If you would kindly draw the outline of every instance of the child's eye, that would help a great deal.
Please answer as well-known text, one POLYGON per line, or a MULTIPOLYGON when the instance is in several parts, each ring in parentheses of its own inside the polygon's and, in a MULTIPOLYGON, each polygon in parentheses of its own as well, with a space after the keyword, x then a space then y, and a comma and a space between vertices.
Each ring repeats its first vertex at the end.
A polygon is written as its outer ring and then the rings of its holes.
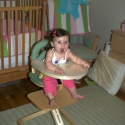
POLYGON ((62 42, 58 41, 59 44, 62 42))
POLYGON ((66 44, 69 42, 65 41, 65 45, 66 44))

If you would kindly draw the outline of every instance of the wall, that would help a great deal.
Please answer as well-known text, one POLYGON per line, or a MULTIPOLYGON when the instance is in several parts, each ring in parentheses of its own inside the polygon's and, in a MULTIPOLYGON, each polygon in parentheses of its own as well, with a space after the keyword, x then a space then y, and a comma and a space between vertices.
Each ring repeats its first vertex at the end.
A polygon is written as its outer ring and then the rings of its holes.
POLYGON ((90 19, 91 29, 93 33, 97 33, 100 37, 100 40, 98 44, 98 49, 97 51, 101 50, 99 49, 104 49, 105 42, 109 42, 110 40, 111 30, 118 29, 120 29, 120 23, 118 22, 123 22, 121 21, 125 20, 125 0, 90 0, 90 19))

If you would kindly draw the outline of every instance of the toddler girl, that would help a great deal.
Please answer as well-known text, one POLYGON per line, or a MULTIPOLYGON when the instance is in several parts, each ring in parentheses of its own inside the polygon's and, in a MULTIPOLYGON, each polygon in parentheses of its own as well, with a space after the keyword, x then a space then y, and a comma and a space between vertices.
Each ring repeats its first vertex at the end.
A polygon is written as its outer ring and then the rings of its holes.
MULTIPOLYGON (((61 29, 54 29, 50 34, 50 43, 52 47, 52 49, 48 50, 45 60, 45 64, 48 69, 53 71, 57 74, 64 74, 64 70, 62 68, 58 67, 58 64, 66 63, 67 59, 71 59, 72 61, 76 63, 84 66, 89 68, 90 67, 88 63, 82 59, 77 56, 74 55, 69 49, 70 34, 65 30, 61 29)), ((57 81, 56 79, 48 76, 42 79, 42 80, 44 84, 44 90, 46 95, 49 99, 50 101, 50 105, 52 105, 56 104, 56 101, 54 96, 56 95, 56 91, 57 81)), ((71 94, 73 99, 78 99, 83 98, 85 97, 77 93, 76 88, 74 82, 74 80, 62 80, 64 86, 68 89, 71 94)))

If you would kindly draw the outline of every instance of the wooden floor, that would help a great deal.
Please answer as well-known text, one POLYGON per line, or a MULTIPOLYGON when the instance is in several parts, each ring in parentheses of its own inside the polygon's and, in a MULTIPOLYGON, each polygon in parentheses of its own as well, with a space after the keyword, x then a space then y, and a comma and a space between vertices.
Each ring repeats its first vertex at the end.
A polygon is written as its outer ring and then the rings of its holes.
MULTIPOLYGON (((30 82, 30 80, 26 79, 22 79, 20 83, 18 83, 10 85, 4 87, 0 87, 0 111, 2 111, 16 107, 29 103, 31 102, 26 98, 28 97, 26 97, 28 93, 39 90, 40 88, 37 87, 37 86, 30 82)), ((122 91, 119 91, 116 96, 123 100, 124 102, 125 100, 125 93, 121 92, 122 91)), ((80 84, 76 84, 77 89, 78 88, 83 87, 87 85, 84 81, 84 79, 82 79, 82 83, 80 84)))

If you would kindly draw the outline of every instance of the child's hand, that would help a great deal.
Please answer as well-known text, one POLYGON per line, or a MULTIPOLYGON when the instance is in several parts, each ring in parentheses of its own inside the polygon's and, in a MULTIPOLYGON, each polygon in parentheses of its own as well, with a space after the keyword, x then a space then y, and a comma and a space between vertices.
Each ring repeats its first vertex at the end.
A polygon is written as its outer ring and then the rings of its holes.
POLYGON ((88 62, 84 62, 83 66, 86 68, 90 68, 90 64, 88 62))
POLYGON ((57 66, 54 70, 55 73, 58 74, 64 74, 64 70, 62 68, 58 67, 57 66))

